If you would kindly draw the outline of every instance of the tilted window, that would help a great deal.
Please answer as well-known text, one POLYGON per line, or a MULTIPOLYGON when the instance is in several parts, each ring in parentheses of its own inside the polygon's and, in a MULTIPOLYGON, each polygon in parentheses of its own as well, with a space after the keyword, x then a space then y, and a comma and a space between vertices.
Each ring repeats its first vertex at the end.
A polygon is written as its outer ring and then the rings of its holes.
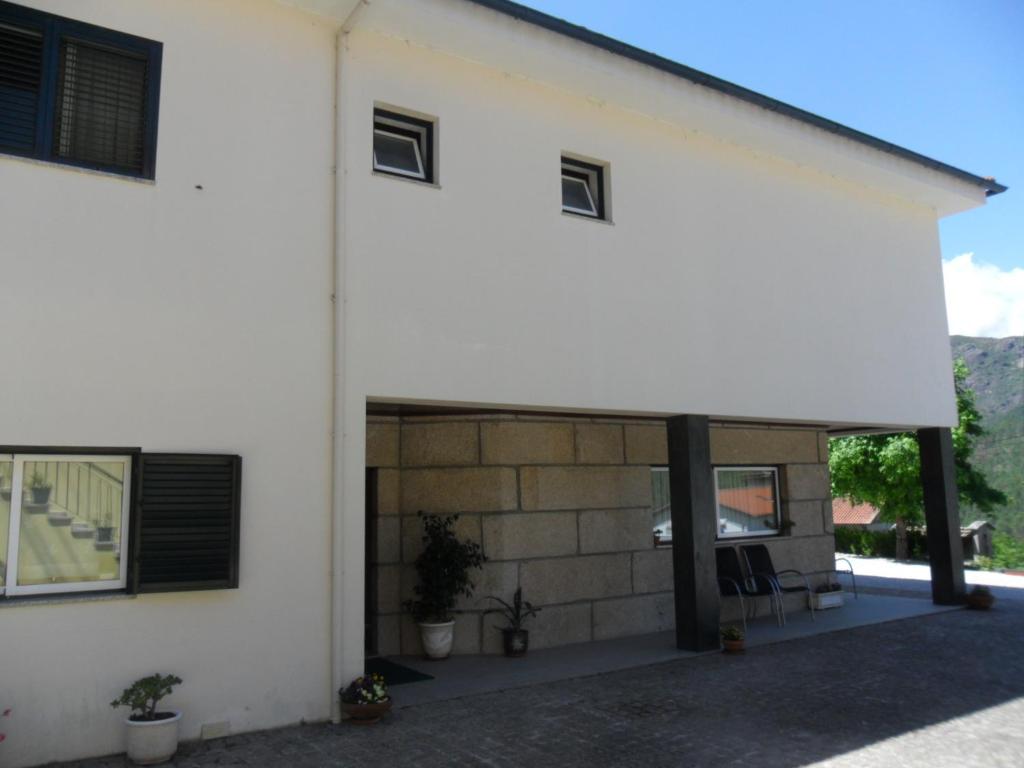
POLYGON ((145 178, 154 178, 157 118, 162 47, 160 43, 0 1, 0 101, 0 152, 145 178))
POLYGON ((598 219, 606 218, 605 191, 605 170, 602 166, 562 156, 561 164, 562 212, 598 219))
POLYGON ((433 161, 434 124, 429 121, 378 108, 374 110, 373 155, 373 169, 378 172, 429 182, 433 182, 435 176, 433 161))

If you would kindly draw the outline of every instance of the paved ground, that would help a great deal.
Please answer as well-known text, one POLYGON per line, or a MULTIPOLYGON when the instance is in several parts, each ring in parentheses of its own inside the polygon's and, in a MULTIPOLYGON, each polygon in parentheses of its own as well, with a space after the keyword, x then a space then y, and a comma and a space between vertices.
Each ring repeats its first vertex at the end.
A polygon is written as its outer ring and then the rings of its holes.
MULTIPOLYGON (((813 765, 848 768, 951 767, 1021 768, 1024 756, 1024 591, 999 601, 991 612, 957 611, 758 647, 739 658, 714 654, 627 671, 407 708, 375 727, 316 725, 263 732, 185 747, 173 764, 182 768, 253 766, 311 768, 318 766, 656 766, 782 768, 813 765)), ((70 764, 86 768, 123 766, 121 757, 70 764)), ((906 583, 904 589, 922 589, 929 585, 906 583)))

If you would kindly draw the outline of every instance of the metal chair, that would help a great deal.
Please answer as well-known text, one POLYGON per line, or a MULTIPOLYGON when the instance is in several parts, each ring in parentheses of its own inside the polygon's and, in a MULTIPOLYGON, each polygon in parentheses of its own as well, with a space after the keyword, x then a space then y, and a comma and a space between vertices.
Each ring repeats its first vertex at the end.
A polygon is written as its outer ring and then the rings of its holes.
MULTIPOLYGON (((769 597, 771 607, 780 626, 783 622, 781 610, 781 596, 774 582, 769 579, 758 576, 745 576, 742 571, 738 555, 733 547, 717 547, 716 552, 716 565, 719 590, 722 597, 736 596, 740 602, 744 632, 746 632, 746 621, 748 612, 743 596, 756 598, 763 596, 769 597)), ((753 616, 756 616, 757 603, 756 599, 752 602, 753 616)))
POLYGON ((807 596, 807 602, 811 612, 812 622, 815 618, 813 603, 811 599, 811 587, 806 575, 794 569, 775 570, 768 548, 763 544, 741 545, 742 552, 751 578, 757 577, 769 579, 774 585, 778 593, 782 624, 785 624, 785 615, 782 607, 782 597, 786 594, 805 592, 807 596), (798 579, 804 583, 797 585, 784 585, 783 579, 798 579))

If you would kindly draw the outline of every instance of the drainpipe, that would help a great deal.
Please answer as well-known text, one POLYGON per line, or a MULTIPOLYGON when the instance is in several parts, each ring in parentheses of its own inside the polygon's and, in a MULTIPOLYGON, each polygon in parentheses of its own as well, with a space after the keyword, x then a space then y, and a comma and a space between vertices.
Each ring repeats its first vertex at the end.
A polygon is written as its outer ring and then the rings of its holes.
POLYGON ((342 650, 343 618, 339 603, 344 591, 344 570, 342 560, 344 537, 344 505, 343 498, 344 456, 342 448, 345 428, 345 380, 343 363, 345 356, 345 334, 342 326, 345 321, 345 302, 346 230, 345 223, 347 180, 347 160, 340 112, 346 90, 344 83, 345 59, 349 34, 354 27, 361 10, 368 4, 367 0, 360 0, 339 27, 335 43, 333 115, 334 127, 334 188, 333 193, 332 316, 331 337, 332 341, 331 400, 330 483, 331 515, 330 519, 331 569, 329 592, 330 641, 330 675, 328 695, 332 722, 339 722, 341 714, 336 691, 342 683, 343 665, 342 650))

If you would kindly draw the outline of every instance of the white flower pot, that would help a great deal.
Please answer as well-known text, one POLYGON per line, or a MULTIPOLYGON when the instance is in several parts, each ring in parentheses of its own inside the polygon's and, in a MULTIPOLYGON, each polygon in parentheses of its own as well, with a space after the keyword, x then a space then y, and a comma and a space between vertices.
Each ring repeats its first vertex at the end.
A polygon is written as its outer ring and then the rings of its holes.
POLYGON ((451 654, 455 621, 440 623, 419 623, 422 644, 426 657, 433 659, 445 659, 451 654))
POLYGON ((844 603, 844 591, 834 591, 823 593, 812 593, 811 598, 812 604, 815 610, 822 610, 842 607, 844 603))
POLYGON ((127 728, 127 756, 132 762, 142 765, 149 765, 165 762, 171 759, 177 750, 179 724, 182 714, 174 710, 173 717, 154 721, 134 721, 130 719, 125 720, 127 728))

